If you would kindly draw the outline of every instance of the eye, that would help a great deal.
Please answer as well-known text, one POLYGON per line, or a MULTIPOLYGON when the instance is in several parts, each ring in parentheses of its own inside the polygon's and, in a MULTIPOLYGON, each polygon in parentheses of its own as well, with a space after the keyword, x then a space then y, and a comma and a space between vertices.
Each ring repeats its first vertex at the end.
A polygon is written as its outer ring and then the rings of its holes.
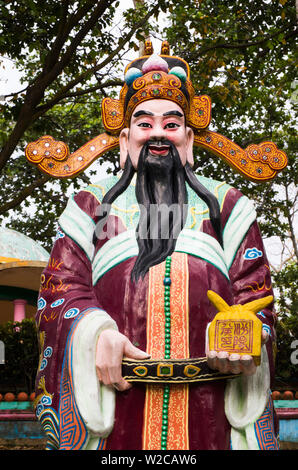
POLYGON ((181 127, 180 126, 179 124, 174 122, 171 122, 165 125, 165 129, 167 128, 171 128, 170 129, 181 127))
POLYGON ((142 122, 138 124, 138 127, 141 127, 152 128, 152 125, 150 123, 144 122, 142 122))

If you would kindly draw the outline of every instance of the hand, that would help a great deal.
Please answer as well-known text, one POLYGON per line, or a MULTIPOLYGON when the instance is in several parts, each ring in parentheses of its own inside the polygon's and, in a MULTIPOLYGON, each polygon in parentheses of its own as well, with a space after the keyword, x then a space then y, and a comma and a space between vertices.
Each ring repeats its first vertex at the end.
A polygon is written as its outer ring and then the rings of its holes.
POLYGON ((111 329, 107 329, 102 332, 98 338, 96 354, 96 370, 98 378, 104 385, 111 385, 119 391, 124 391, 129 389, 132 385, 123 379, 121 368, 123 356, 134 359, 147 359, 151 356, 134 346, 128 339, 127 337, 115 330, 111 329))
MULTIPOLYGON (((226 352, 222 351, 219 352, 215 351, 207 351, 207 360, 208 366, 212 369, 218 370, 220 373, 227 374, 238 374, 242 373, 243 375, 248 376, 253 375, 256 371, 257 367, 255 364, 252 356, 248 355, 230 354, 226 352)), ((262 330, 262 344, 265 344, 268 340, 269 336, 268 331, 262 330)))

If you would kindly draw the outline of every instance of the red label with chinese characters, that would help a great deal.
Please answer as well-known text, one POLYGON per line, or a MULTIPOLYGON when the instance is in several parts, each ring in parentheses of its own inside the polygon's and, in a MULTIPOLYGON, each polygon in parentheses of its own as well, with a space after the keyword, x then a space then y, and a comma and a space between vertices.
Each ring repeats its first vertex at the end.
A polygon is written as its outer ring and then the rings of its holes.
POLYGON ((217 320, 215 326, 215 349, 218 350, 226 351, 230 353, 243 353, 252 354, 253 350, 253 320, 239 319, 237 320, 217 320))

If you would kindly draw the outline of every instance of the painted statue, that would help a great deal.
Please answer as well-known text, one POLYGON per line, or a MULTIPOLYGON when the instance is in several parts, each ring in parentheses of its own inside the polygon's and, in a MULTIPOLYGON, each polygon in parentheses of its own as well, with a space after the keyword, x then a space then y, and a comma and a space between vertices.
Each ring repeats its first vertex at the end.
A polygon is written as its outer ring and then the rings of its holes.
POLYGON ((161 55, 154 54, 149 41, 143 56, 126 66, 124 83, 118 99, 104 98, 102 105, 102 117, 106 131, 72 154, 64 143, 45 136, 26 147, 27 158, 44 172, 58 178, 72 177, 81 172, 107 150, 120 146, 121 177, 112 176, 90 185, 71 197, 59 220, 59 227, 48 265, 42 275, 36 318, 41 352, 36 382, 36 413, 48 437, 47 449, 173 450, 228 449, 278 449, 277 427, 270 389, 274 374, 273 348, 275 339, 272 289, 269 268, 253 205, 248 198, 226 183, 195 175, 193 169, 193 145, 208 149, 246 177, 257 182, 271 180, 286 164, 286 156, 271 142, 250 146, 244 150, 223 136, 208 130, 211 116, 211 102, 208 96, 196 96, 190 80, 189 66, 184 60, 170 55, 167 43, 163 43, 161 55))

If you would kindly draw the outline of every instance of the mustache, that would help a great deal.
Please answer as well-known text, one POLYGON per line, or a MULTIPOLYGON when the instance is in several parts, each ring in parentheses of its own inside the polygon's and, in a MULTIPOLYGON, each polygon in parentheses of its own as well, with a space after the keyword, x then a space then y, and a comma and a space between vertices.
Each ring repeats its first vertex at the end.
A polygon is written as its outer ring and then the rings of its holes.
POLYGON ((165 138, 150 138, 143 146, 141 153, 144 152, 148 152, 148 150, 150 146, 163 147, 169 147, 170 150, 172 150, 177 147, 169 140, 165 138))
POLYGON ((183 166, 181 162, 180 156, 176 147, 170 140, 163 138, 151 138, 144 144, 141 150, 139 157, 137 169, 137 175, 142 177, 148 169, 157 180, 164 177, 163 173, 166 171, 171 171, 175 167, 177 171, 183 171, 183 166), (150 151, 150 147, 154 147, 157 149, 168 148, 169 151, 167 155, 153 155, 150 151), (153 171, 155 167, 156 171, 153 171))
POLYGON ((155 137, 151 138, 144 144, 147 145, 154 145, 154 144, 158 145, 162 145, 173 146, 174 144, 169 140, 165 138, 160 138, 155 137))

